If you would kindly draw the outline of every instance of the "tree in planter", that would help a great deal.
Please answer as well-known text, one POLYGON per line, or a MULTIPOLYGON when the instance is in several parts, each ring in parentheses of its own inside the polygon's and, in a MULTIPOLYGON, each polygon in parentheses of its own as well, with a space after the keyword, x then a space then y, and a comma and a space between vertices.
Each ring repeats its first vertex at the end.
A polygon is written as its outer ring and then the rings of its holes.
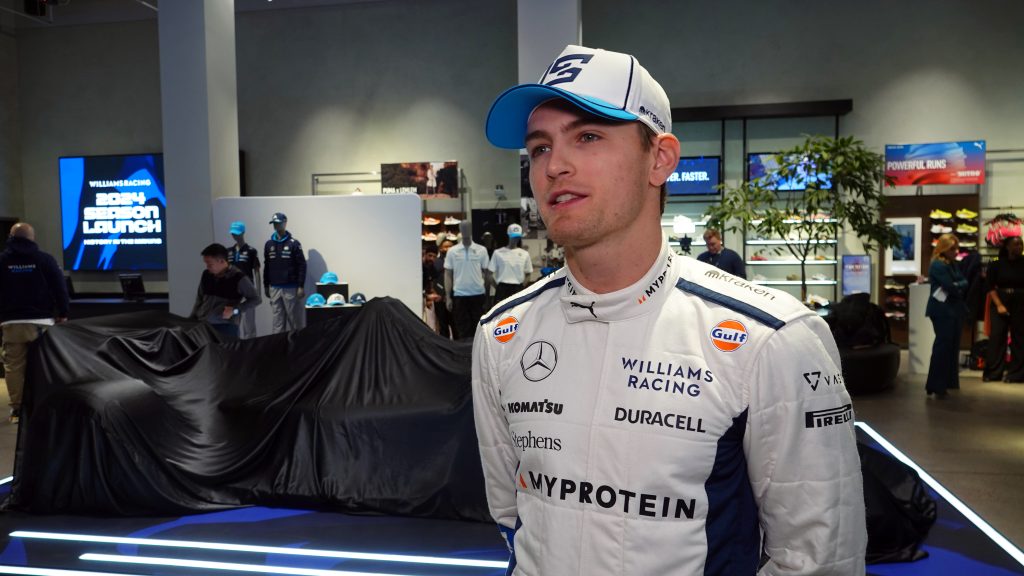
POLYGON ((722 185, 722 202, 709 208, 708 225, 723 230, 749 230, 764 238, 775 237, 791 240, 776 251, 787 251, 800 263, 801 301, 807 301, 806 261, 813 256, 818 245, 837 238, 839 230, 850 229, 857 234, 867 252, 896 245, 899 240, 898 232, 880 219, 880 210, 887 200, 882 187, 894 185, 893 179, 884 175, 884 160, 882 156, 865 148, 862 142, 850 137, 839 138, 808 136, 802 144, 776 155, 777 169, 755 180, 741 182, 738 186, 722 185), (780 183, 792 181, 807 188, 802 192, 777 191, 780 183))

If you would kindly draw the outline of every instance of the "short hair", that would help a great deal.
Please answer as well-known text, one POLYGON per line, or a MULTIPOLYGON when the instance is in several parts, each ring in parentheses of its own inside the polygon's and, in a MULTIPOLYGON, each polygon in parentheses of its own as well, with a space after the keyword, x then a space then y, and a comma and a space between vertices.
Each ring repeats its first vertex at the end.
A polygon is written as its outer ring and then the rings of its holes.
POLYGON ((210 257, 227 261, 228 257, 228 251, 224 246, 218 243, 213 243, 202 250, 201 255, 204 257, 210 257))
POLYGON ((717 229, 713 228, 707 228, 703 234, 703 238, 706 242, 708 239, 713 237, 718 239, 719 241, 723 241, 722 240, 721 232, 717 229))

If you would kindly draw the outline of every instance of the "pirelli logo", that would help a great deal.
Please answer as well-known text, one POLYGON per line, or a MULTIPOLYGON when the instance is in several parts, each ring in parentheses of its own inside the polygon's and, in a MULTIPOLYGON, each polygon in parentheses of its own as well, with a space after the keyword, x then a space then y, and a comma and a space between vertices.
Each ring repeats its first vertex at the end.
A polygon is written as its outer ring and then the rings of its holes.
POLYGON ((805 428, 819 428, 841 424, 851 421, 853 415, 851 403, 840 407, 817 411, 811 411, 805 412, 805 428))

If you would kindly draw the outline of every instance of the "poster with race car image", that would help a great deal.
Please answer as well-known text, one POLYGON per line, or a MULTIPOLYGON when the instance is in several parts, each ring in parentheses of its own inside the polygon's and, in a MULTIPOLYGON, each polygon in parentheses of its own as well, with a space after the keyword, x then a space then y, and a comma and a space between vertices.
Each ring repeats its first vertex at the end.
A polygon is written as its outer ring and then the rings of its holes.
POLYGON ((416 194, 425 199, 434 199, 457 198, 459 191, 459 174, 457 161, 443 161, 439 162, 412 162, 381 164, 381 186, 382 194, 416 194))
POLYGON ((167 270, 165 213, 166 205, 162 154, 125 155, 63 157, 59 159, 63 253, 63 262, 65 270, 86 271, 167 270))
POLYGON ((537 238, 539 231, 546 229, 540 215, 536 199, 534 197, 529 179, 529 155, 521 154, 520 159, 521 191, 521 225, 524 231, 524 237, 529 238, 537 238))

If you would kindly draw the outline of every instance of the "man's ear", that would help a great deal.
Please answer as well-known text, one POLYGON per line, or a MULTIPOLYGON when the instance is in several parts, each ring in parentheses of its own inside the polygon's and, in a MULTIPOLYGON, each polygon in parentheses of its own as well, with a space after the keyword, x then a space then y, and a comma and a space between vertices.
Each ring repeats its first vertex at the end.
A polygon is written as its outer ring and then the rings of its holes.
POLYGON ((650 173, 649 182, 652 186, 659 187, 667 181, 669 177, 677 167, 680 155, 681 146, 679 140, 672 134, 661 134, 656 136, 655 144, 653 150, 655 157, 655 161, 650 173))

